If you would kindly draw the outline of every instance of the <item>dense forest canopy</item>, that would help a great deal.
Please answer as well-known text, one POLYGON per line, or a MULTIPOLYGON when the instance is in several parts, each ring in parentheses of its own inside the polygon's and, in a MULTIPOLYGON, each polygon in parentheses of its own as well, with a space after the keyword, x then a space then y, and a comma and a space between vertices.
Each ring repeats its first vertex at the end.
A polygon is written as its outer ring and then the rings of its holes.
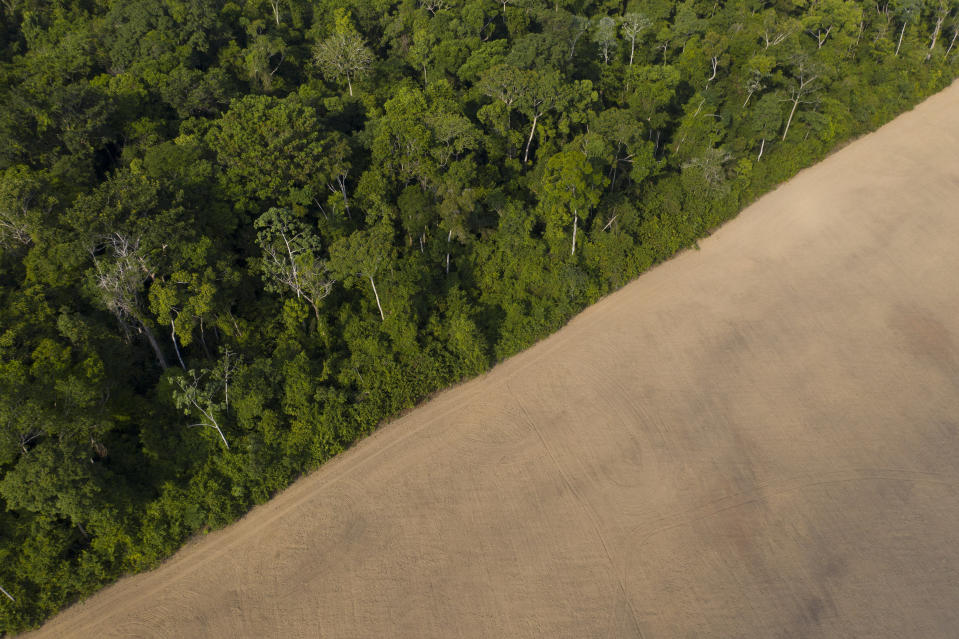
POLYGON ((154 566, 193 534, 224 525, 431 392, 479 372, 561 326, 577 311, 704 235, 751 200, 853 136, 875 128, 949 82, 956 75, 957 0, 682 0, 235 0, 3 0, 0 4, 0 591, 0 633, 24 629, 124 573, 154 566))

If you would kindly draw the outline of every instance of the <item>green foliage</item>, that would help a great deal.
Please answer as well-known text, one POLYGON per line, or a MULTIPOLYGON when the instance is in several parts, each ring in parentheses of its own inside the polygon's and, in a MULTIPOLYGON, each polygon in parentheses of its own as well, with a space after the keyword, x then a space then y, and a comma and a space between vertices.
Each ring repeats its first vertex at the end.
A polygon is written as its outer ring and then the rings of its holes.
POLYGON ((554 155, 548 160, 539 188, 540 202, 539 209, 546 226, 546 237, 554 247, 562 240, 568 227, 581 216, 585 218, 600 201, 600 191, 604 182, 602 175, 596 172, 583 153, 576 151, 564 151, 554 155))
POLYGON ((346 32, 335 34, 317 44, 314 50, 314 62, 322 71, 326 77, 332 80, 346 79, 350 95, 353 96, 353 80, 368 70, 373 62, 373 54, 366 46, 361 37, 357 33, 346 32))
POLYGON ((319 302, 330 293, 334 282, 328 275, 327 263, 320 258, 321 248, 319 240, 306 225, 294 219, 288 210, 272 208, 254 221, 254 227, 258 229, 257 242, 263 253, 261 264, 266 290, 279 293, 294 292, 298 299, 305 299, 313 308, 318 322, 320 323, 319 302))
POLYGON ((0 596, 0 634, 25 629, 127 572, 153 567, 192 535, 225 525, 398 412, 558 329, 580 309, 700 238, 747 203, 852 137, 874 129, 950 82, 957 74, 959 19, 954 3, 896 0, 884 8, 854 0, 760 4, 656 0, 634 2, 487 0, 351 3, 193 0, 4 2, 0 20, 0 386, 0 584, 16 601, 0 596))
POLYGON ((270 201, 285 205, 297 204, 308 207, 326 187, 321 181, 327 171, 327 153, 314 109, 301 103, 294 95, 283 100, 266 96, 248 95, 232 102, 229 110, 210 129, 206 142, 215 152, 223 173, 227 197, 243 202, 251 200, 270 201))

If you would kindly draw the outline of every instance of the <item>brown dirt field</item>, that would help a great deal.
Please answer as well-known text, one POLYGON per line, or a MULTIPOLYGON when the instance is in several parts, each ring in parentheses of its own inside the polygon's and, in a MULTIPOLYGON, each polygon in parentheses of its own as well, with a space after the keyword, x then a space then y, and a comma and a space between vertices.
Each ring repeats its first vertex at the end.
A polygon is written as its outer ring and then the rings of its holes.
POLYGON ((958 83, 877 132, 850 145, 757 202, 707 240, 587 310, 558 333, 479 378, 445 393, 388 426, 230 527, 194 542, 156 571, 127 578, 59 616, 29 638, 327 638, 844 637, 957 637, 959 631, 959 97, 958 83))

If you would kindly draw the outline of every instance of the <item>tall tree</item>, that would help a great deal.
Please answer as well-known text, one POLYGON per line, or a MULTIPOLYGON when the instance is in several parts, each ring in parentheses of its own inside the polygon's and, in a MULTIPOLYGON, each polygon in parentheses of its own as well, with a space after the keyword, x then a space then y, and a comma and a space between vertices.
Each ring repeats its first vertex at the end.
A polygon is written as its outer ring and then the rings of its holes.
POLYGON ((595 171, 584 154, 578 151, 562 151, 549 158, 545 172, 539 186, 539 210, 546 223, 547 234, 553 241, 561 238, 567 225, 572 223, 570 255, 575 255, 580 217, 588 214, 599 202, 604 181, 603 175, 595 171))
POLYGON ((232 102, 229 111, 211 127, 206 137, 208 144, 215 152, 229 187, 228 196, 240 200, 258 200, 288 206, 295 204, 310 205, 317 194, 327 189, 322 180, 326 177, 327 153, 330 140, 323 138, 315 110, 304 104, 293 95, 283 99, 257 95, 248 95, 232 102))
POLYGON ((0 247, 13 248, 24 248, 33 242, 31 231, 41 226, 41 220, 50 213, 55 203, 54 198, 48 192, 49 188, 40 177, 24 165, 10 167, 0 174, 0 247))
POLYGON ((621 28, 624 36, 630 43, 630 51, 628 64, 631 68, 633 64, 636 45, 637 41, 641 38, 642 34, 652 26, 651 20, 643 14, 632 12, 624 15, 621 28))
POLYGON ((782 110, 782 101, 776 94, 771 93, 761 97, 747 113, 749 133, 759 139, 759 148, 757 156, 757 162, 763 157, 767 141, 777 134, 782 124, 783 115, 782 110))
POLYGON ((321 248, 319 238, 315 236, 305 224, 295 219, 288 209, 271 208, 254 222, 254 226, 258 229, 257 242, 262 252, 261 267, 267 290, 278 292, 293 291, 299 299, 305 299, 312 308, 318 323, 320 322, 319 303, 332 292, 334 282, 325 261, 320 258, 321 248))
POLYGON ((807 62, 800 60, 796 65, 793 71, 789 90, 789 96, 783 99, 791 104, 790 110, 782 136, 782 140, 786 139, 794 116, 800 104, 810 104, 809 96, 817 89, 815 83, 819 76, 807 62))
POLYGON ((596 19, 592 26, 592 41, 596 43, 605 64, 609 64, 610 56, 614 54, 618 45, 617 38, 618 24, 616 19, 610 16, 601 16, 596 19))
POLYGON ((381 320, 385 322, 385 316, 376 282, 381 269, 388 265, 391 251, 391 232, 388 227, 388 220, 383 220, 367 230, 357 231, 339 241, 330 247, 330 258, 331 270, 336 277, 351 285, 364 280, 369 282, 381 320))
POLYGON ((374 60, 373 52, 367 47, 363 38, 353 26, 349 15, 338 9, 334 14, 335 24, 335 32, 329 37, 317 43, 313 49, 313 61, 328 79, 335 81, 346 78, 350 96, 353 96, 353 80, 368 71, 374 60))
POLYGON ((131 328, 143 334, 153 350, 159 365, 164 370, 168 368, 167 360, 151 327, 151 322, 146 313, 143 302, 144 284, 153 277, 153 273, 140 247, 140 238, 131 238, 119 233, 115 233, 91 249, 95 267, 94 279, 103 303, 116 317, 129 338, 131 328))
POLYGON ((908 26, 918 21, 921 14, 923 4, 922 0, 892 0, 891 4, 894 12, 902 24, 895 51, 895 56, 899 55, 905 33, 908 26))
POLYGON ((176 377, 173 396, 176 407, 186 415, 199 420, 188 427, 210 429, 216 432, 226 449, 230 449, 222 424, 223 417, 229 409, 229 384, 236 371, 236 361, 231 356, 230 351, 226 351, 224 356, 213 369, 205 369, 198 372, 192 369, 176 377))
POLYGON ((943 25, 948 17, 954 10, 953 4, 948 0, 936 0, 933 4, 933 17, 934 25, 929 48, 930 53, 927 55, 927 59, 931 56, 942 30, 943 25))
POLYGON ((353 96, 353 81, 369 69, 374 59, 373 55, 359 34, 336 34, 322 41, 315 46, 313 53, 313 61, 322 71, 327 78, 335 81, 345 77, 348 87, 349 95, 353 96))

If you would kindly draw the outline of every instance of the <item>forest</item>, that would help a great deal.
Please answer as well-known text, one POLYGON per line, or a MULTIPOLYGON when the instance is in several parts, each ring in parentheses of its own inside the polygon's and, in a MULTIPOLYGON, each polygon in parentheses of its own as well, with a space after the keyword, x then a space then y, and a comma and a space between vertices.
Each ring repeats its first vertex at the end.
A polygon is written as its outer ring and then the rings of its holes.
POLYGON ((235 0, 2 0, 0 15, 0 635, 27 629, 120 576, 154 567, 191 537, 228 524, 389 419, 443 388, 476 375, 559 328, 580 310, 706 235, 754 199, 854 137, 874 129, 943 87, 957 75, 958 0, 235 0))

